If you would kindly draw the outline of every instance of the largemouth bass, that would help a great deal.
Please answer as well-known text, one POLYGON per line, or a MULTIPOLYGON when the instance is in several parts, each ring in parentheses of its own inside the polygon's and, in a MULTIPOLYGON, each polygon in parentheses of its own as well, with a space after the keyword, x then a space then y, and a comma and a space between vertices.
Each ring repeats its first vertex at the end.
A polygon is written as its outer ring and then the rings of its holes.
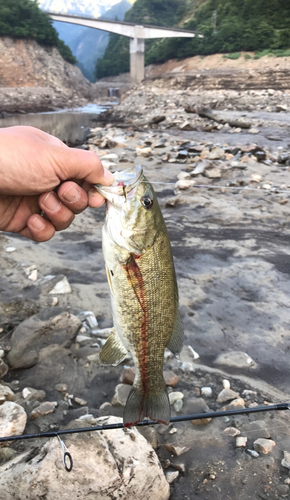
POLYGON ((100 354, 101 364, 118 365, 130 351, 135 364, 136 374, 133 386, 126 403, 123 417, 125 426, 133 425, 146 417, 165 424, 170 422, 170 407, 163 375, 163 362, 165 346, 176 354, 182 346, 183 330, 179 312, 177 283, 169 239, 166 226, 154 190, 144 175, 141 165, 115 174, 115 183, 109 187, 98 185, 94 186, 107 199, 107 211, 102 233, 103 251, 111 294, 114 327, 100 354))

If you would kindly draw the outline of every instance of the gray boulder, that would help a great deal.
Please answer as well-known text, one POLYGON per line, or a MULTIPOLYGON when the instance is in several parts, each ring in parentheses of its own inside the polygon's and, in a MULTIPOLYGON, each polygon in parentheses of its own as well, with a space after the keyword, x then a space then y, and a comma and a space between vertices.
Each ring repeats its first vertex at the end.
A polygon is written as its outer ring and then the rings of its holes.
POLYGON ((12 335, 11 340, 12 349, 7 356, 7 360, 11 368, 28 368, 35 365, 40 360, 61 348, 70 346, 82 324, 79 319, 75 316, 63 311, 52 308, 44 311, 29 318, 20 324, 15 330, 12 335))
MULTIPOLYGON (((2 497, 6 500, 27 500, 37 500, 44 497, 48 500, 54 500, 60 498, 64 500, 73 500, 91 498, 95 500, 110 500, 114 498, 126 498, 126 500, 167 500, 170 494, 169 485, 165 477, 157 456, 152 447, 135 428, 106 431, 81 433, 64 437, 64 441, 73 459, 73 469, 69 474, 64 468, 62 462, 62 451, 58 438, 53 438, 40 447, 37 453, 28 452, 18 458, 18 461, 11 460, 0 467, 0 489, 2 497)), ((121 422, 121 419, 114 417, 105 417, 92 421, 93 425, 99 424, 121 422)), ((85 424, 81 420, 73 422, 73 426, 78 427, 85 424)))

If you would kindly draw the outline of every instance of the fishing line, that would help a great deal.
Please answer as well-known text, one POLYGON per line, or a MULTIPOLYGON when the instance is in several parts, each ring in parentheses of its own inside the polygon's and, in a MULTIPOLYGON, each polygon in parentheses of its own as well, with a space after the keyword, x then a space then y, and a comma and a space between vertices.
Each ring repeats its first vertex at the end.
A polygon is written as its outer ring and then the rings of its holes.
MULTIPOLYGON (((198 188, 219 189, 235 190, 244 191, 258 191, 261 193, 279 194, 282 193, 290 194, 290 190, 278 190, 277 188, 273 188, 273 190, 269 189, 257 188, 245 187, 229 186, 225 186, 206 184, 192 184, 194 185, 188 187, 194 188, 198 188)), ((173 182, 151 181, 148 183, 153 184, 168 185, 175 186, 177 182, 173 182)))
MULTIPOLYGON (((15 441, 21 441, 29 439, 57 437, 61 445, 63 454, 62 459, 64 467, 67 472, 71 472, 73 465, 73 460, 71 455, 65 444, 60 437, 62 435, 77 434, 86 432, 112 430, 117 429, 123 429, 127 427, 122 423, 117 423, 113 424, 108 424, 92 427, 88 427, 73 429, 63 429, 56 431, 51 431, 47 432, 12 436, 6 437, 0 437, 0 443, 15 441)), ((240 415, 246 415, 252 413, 260 413, 264 412, 290 410, 290 403, 278 403, 278 404, 241 409, 220 411, 187 415, 183 415, 171 418, 170 423, 199 420, 212 418, 226 417, 240 415)), ((140 427, 159 424, 159 422, 148 420, 144 420, 135 424, 135 427, 140 427)))

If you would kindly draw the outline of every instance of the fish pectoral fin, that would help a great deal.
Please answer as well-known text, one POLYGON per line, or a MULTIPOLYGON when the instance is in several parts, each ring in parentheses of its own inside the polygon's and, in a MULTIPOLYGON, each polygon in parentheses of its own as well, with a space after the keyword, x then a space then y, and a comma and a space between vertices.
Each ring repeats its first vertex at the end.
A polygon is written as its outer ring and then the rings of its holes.
POLYGON ((180 350, 182 346, 184 333, 179 311, 178 310, 175 321, 172 335, 166 347, 174 354, 178 353, 180 350))
POLYGON ((111 275, 109 270, 107 266, 105 266, 106 270, 106 273, 108 282, 110 289, 110 290, 113 296, 113 291, 112 284, 111 275))
POLYGON ((119 364, 124 360, 128 353, 127 349, 125 348, 118 335, 114 327, 100 353, 100 363, 103 365, 111 365, 115 366, 119 364))
POLYGON ((124 411, 123 419, 125 427, 134 425, 146 418, 168 425, 170 421, 170 408, 168 396, 166 388, 164 383, 163 390, 156 394, 146 393, 144 394, 134 387, 131 390, 128 397, 124 411))

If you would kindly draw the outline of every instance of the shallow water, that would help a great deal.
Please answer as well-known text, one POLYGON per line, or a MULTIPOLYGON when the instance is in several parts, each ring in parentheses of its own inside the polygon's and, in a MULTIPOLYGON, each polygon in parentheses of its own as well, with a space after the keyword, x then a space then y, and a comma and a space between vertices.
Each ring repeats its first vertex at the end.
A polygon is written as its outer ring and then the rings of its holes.
POLYGON ((84 141, 93 123, 94 118, 109 107, 108 105, 101 105, 90 103, 83 107, 71 109, 62 109, 57 111, 38 113, 33 113, 14 115, 0 119, 0 128, 20 125, 24 126, 24 125, 36 127, 44 131, 57 137, 69 145, 79 144, 84 141))

